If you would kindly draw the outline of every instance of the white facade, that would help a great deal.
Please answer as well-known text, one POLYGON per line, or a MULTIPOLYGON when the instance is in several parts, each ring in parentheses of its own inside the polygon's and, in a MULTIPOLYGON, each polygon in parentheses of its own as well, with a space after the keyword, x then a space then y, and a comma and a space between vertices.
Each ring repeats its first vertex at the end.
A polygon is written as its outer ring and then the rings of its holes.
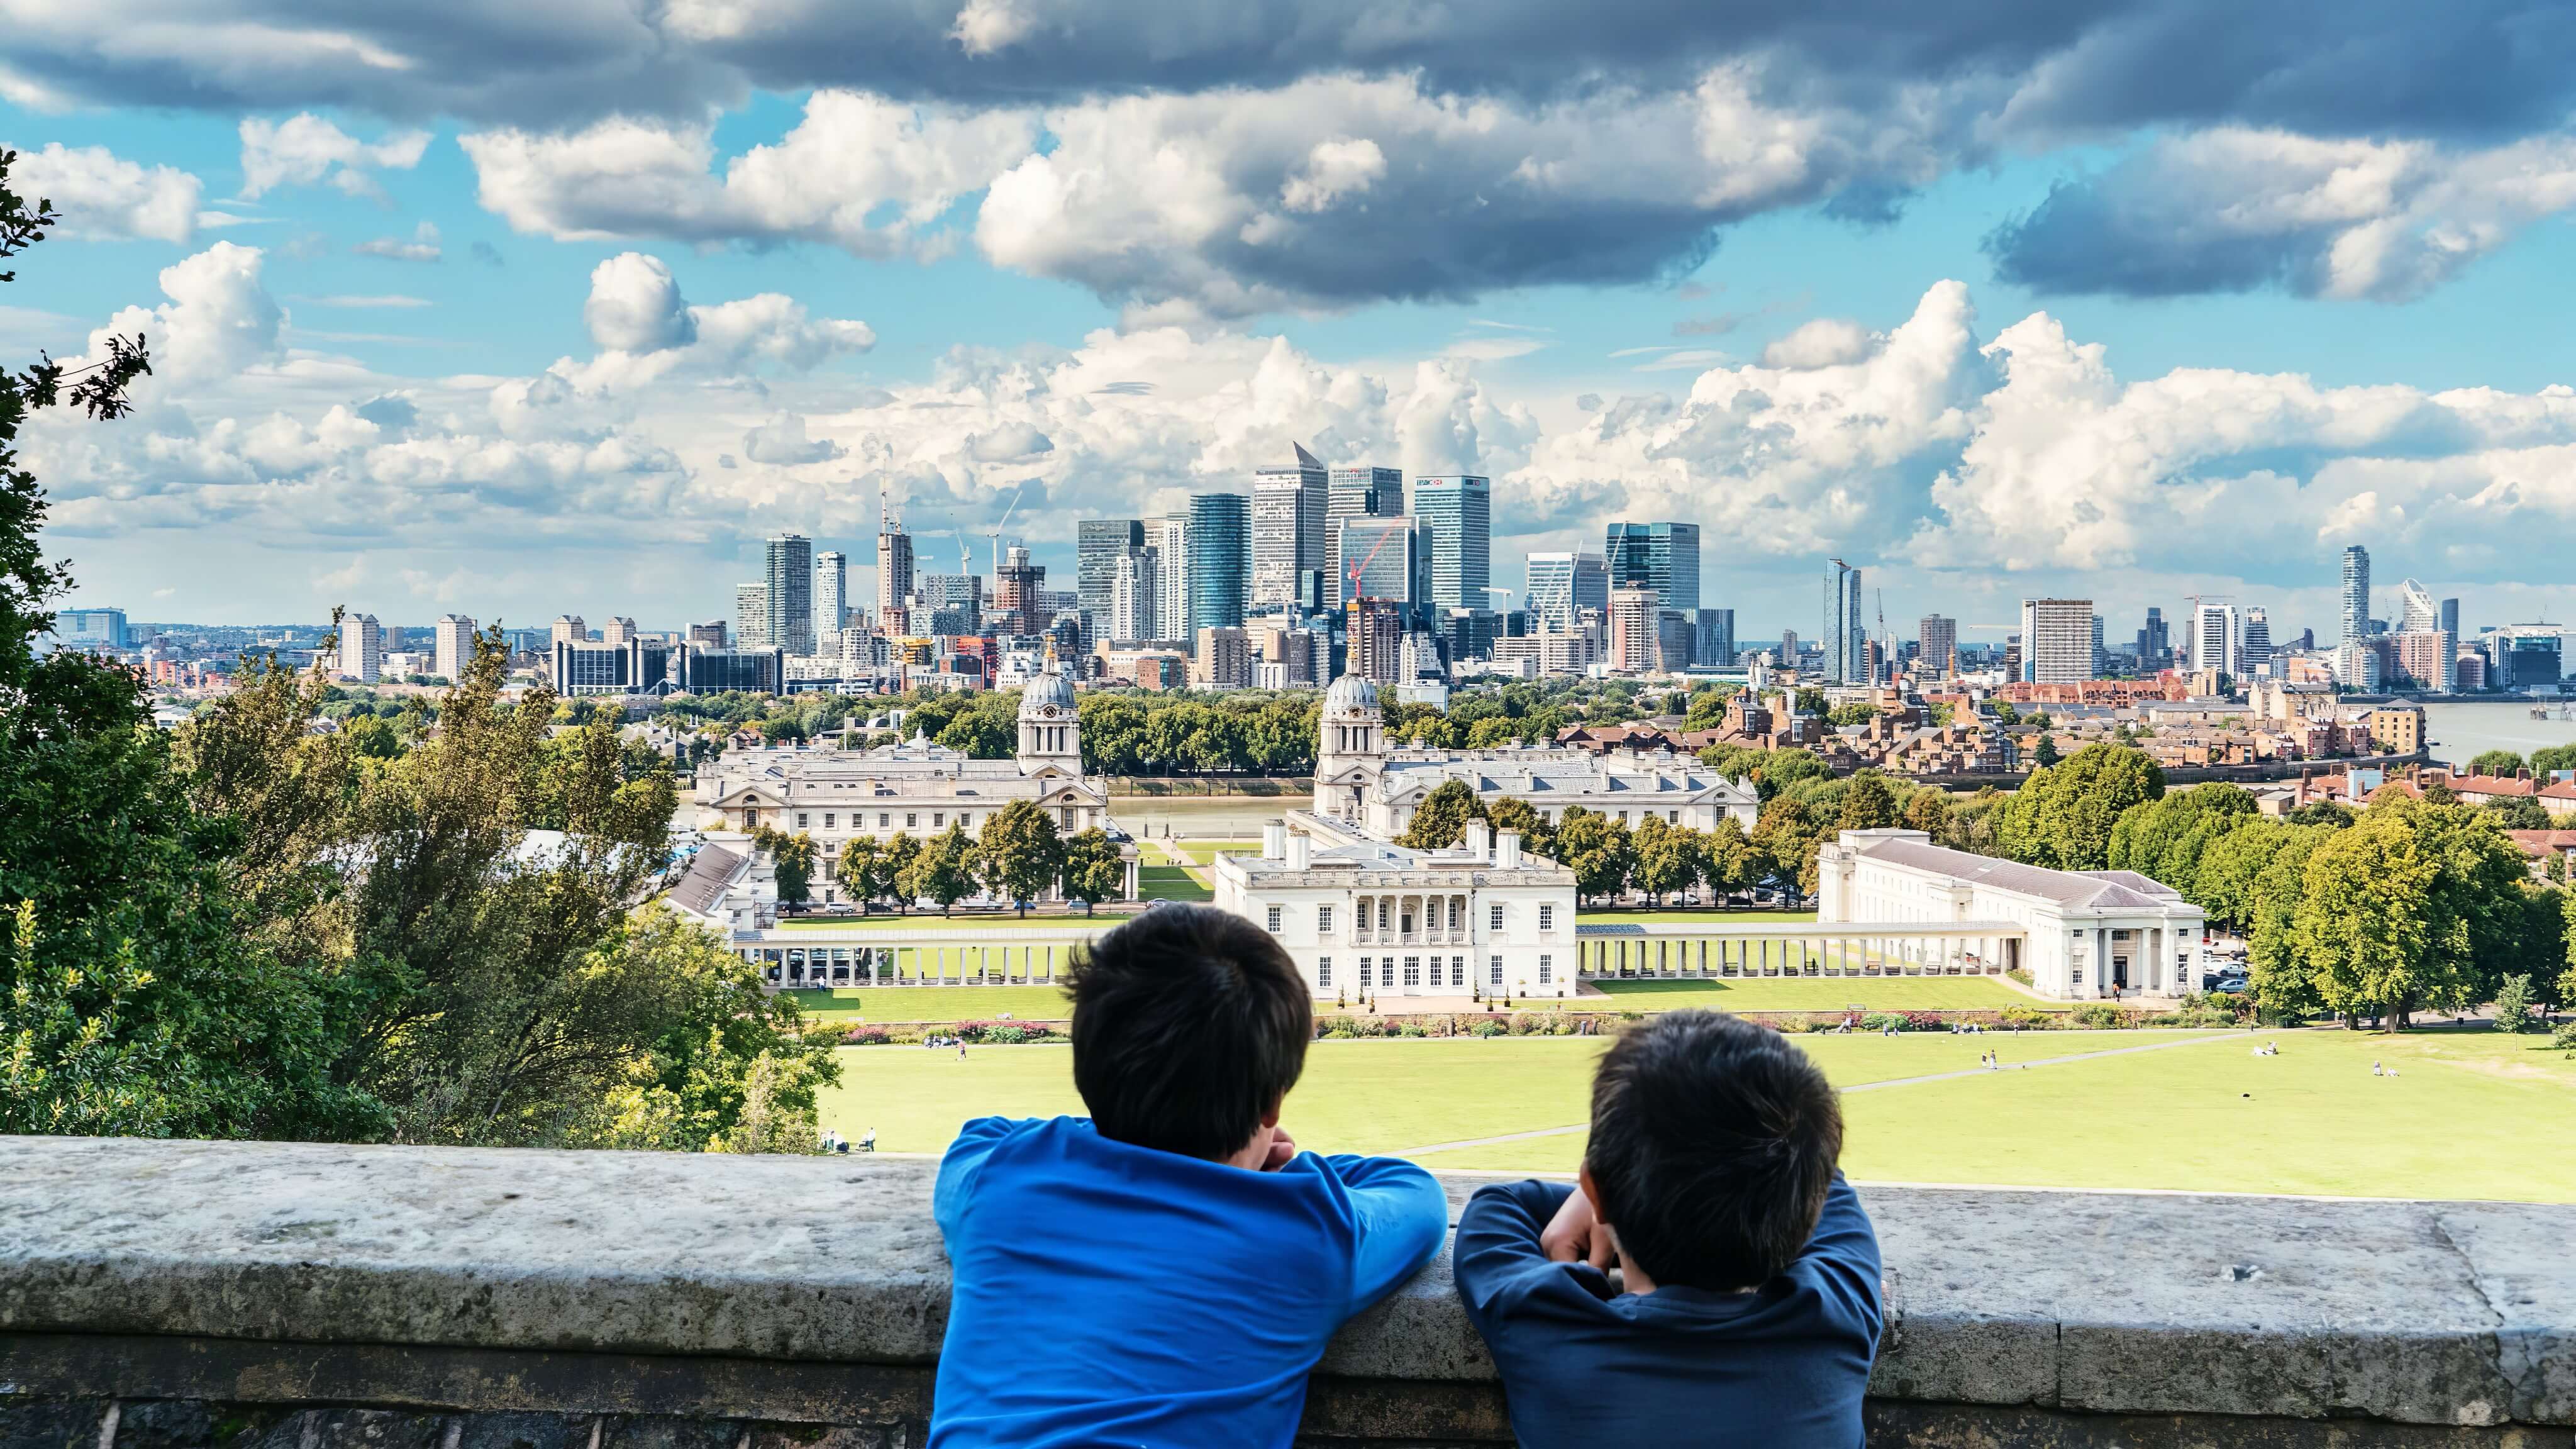
POLYGON ((915 735, 912 739, 864 751, 842 750, 827 744, 730 752, 700 767, 696 803, 721 813, 723 828, 748 833, 763 827, 811 836, 817 844, 816 898, 828 905, 840 898, 831 876, 841 845, 862 835, 883 840, 904 833, 920 839, 959 824, 971 835, 1013 800, 1033 800, 1053 814, 1060 834, 1110 827, 1107 792, 1082 774, 1077 711, 1070 682, 1057 672, 1033 680, 1021 696, 1017 758, 1009 760, 978 760, 915 735))
POLYGON ((2121 993, 2178 996, 2196 991, 2207 955, 2206 913, 2163 884, 2128 871, 2072 872, 2041 868, 1934 846, 1923 831, 1888 829, 1844 831, 1820 853, 1820 926, 1856 923, 1933 924, 1948 922, 2008 923, 2024 928, 2027 942, 2005 942, 2005 965, 2029 972, 2034 990, 2054 999, 2096 999, 2121 993))
POLYGON ((460 680, 464 669, 474 656, 477 624, 471 617, 451 613, 441 617, 433 627, 433 672, 453 682, 460 680))
POLYGON ((1348 674, 1330 688, 1322 705, 1313 813, 1387 840, 1409 829, 1414 812, 1437 786, 1454 779, 1466 782, 1487 805, 1508 796, 1525 801, 1553 824, 1578 805, 1634 828, 1650 816, 1696 830, 1713 830, 1720 818, 1732 816, 1748 832, 1758 819, 1759 799, 1750 783, 1727 780, 1686 754, 1598 755, 1581 749, 1544 747, 1466 750, 1391 748, 1385 734, 1376 685, 1348 674))
POLYGON ((370 685, 378 683, 381 677, 384 651, 382 630, 375 616, 364 614, 348 614, 341 621, 337 658, 337 672, 339 677, 370 685))
POLYGON ((1444 851, 1418 851, 1382 843, 1305 812, 1291 812, 1286 825, 1268 825, 1261 856, 1219 856, 1214 863, 1215 904, 1267 930, 1288 951, 1316 998, 1343 1000, 1413 997, 1480 998, 1502 992, 1516 996, 1571 991, 1576 951, 1574 878, 1570 870, 1522 851, 1514 831, 1489 839, 1482 823, 1470 824, 1467 839, 1444 851))
POLYGON ((2081 682, 2095 677, 2096 639, 2091 601, 2070 599, 2024 599, 2021 606, 2022 680, 2041 683, 2081 682))

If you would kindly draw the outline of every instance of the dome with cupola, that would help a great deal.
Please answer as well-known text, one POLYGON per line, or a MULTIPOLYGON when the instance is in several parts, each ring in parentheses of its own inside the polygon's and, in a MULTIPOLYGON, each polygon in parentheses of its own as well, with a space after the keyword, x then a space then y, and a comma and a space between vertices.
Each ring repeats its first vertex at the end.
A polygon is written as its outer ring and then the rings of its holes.
POLYGON ((1357 714, 1376 714, 1380 709, 1378 690, 1374 682, 1359 674, 1345 674, 1333 682, 1326 693, 1322 708, 1326 718, 1345 717, 1357 714))
POLYGON ((1063 719, 1076 714, 1075 694, 1070 680, 1060 671, 1049 669, 1035 676, 1024 688, 1019 707, 1019 717, 1024 720, 1039 719, 1063 719))

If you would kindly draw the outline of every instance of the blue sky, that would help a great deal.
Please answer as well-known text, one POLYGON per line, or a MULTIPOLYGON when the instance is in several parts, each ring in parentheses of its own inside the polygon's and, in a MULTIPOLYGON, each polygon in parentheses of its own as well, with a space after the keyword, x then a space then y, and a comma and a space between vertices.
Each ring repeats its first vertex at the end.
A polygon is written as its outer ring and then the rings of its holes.
POLYGON ((369 16, 296 0, 121 0, 76 10, 0 0, 0 136, 66 215, 0 296, 0 344, 77 355, 113 326, 171 348, 136 417, 108 427, 50 419, 27 438, 86 602, 163 620, 313 620, 340 602, 391 621, 627 614, 654 628, 721 614, 766 532, 793 527, 864 560, 879 488, 901 496, 916 530, 982 531, 1019 495, 1010 531, 1068 574, 1075 517, 1166 510, 1305 443, 1329 459, 1496 478, 1496 581, 1517 585, 1524 552, 1597 541, 1609 518, 1688 518, 1704 525, 1704 602, 1736 606, 1742 636, 1814 627, 1820 561, 1836 552, 1873 571, 1900 634, 1925 611, 2000 626, 2023 595, 2092 596, 2119 634, 2149 605, 2222 594, 2328 636, 2340 546, 2369 545, 2386 588, 2412 573, 2484 624, 2566 616, 2576 506, 2576 361, 2569 354, 2576 164, 2567 6, 2276 6, 2255 19, 2192 3, 2056 9, 1823 6, 1813 26, 1737 6, 1610 5, 1566 33, 1551 7, 1503 0, 1472 31, 1387 33, 1359 3, 1138 6, 1111 0, 939 0, 853 9, 787 0, 581 0, 369 16))

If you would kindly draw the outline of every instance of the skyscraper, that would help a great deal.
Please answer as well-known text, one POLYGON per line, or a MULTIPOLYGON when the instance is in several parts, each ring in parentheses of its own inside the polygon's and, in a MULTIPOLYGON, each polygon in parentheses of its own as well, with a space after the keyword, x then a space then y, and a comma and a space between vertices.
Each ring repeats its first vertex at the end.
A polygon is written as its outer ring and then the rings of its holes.
POLYGON ((1925 674, 1933 678, 1950 678, 1957 674, 1956 634, 1957 620, 1936 614, 1923 617, 1919 623, 1917 662, 1925 674))
POLYGON ((602 628, 600 636, 601 642, 612 645, 622 646, 635 642, 639 632, 632 617, 615 616, 602 628))
POLYGON ((1405 632, 1404 606, 1361 596, 1353 605, 1348 630, 1348 672, 1381 684, 1394 683, 1404 678, 1402 648, 1405 632))
POLYGON ((2396 627, 2398 632, 2429 633, 2439 631, 2441 606, 2420 582, 2410 577, 2402 580, 2400 588, 2400 619, 2396 627))
POLYGON ((2439 626, 2441 631, 2456 641, 2461 637, 2459 621, 2459 599, 2455 597, 2441 600, 2439 607, 2439 626))
POLYGON ((565 615, 557 617, 550 629, 550 643, 570 642, 574 643, 587 642, 589 638, 585 623, 581 616, 565 615))
POLYGON ((1604 556, 1611 588, 1639 586, 1655 588, 1664 607, 1692 614, 1699 608, 1700 586, 1699 546, 1700 530, 1697 524, 1667 522, 1635 523, 1614 521, 1607 525, 1604 556))
POLYGON ((1109 619, 1112 605, 1111 593, 1117 560, 1144 546, 1144 531, 1141 519, 1086 519, 1077 521, 1077 587, 1080 611, 1103 623, 1109 619))
POLYGON ((2230 604, 2203 603, 2197 607, 2191 631, 2191 665, 2194 670, 2214 669, 2220 673, 2235 677, 2243 672, 2241 627, 2237 608, 2230 604))
POLYGON ((2024 599, 2021 612, 2021 680, 2037 683, 2081 682, 2093 677, 2092 605, 2090 600, 2024 599))
POLYGON ((1659 601, 1653 589, 1640 586, 1625 586, 1611 590, 1609 613, 1609 668, 1615 672, 1632 673, 1654 670, 1660 666, 1659 601))
POLYGON ((815 649, 813 596, 814 566, 811 540, 799 534, 780 534, 767 539, 767 592, 769 643, 791 655, 811 655, 815 649))
POLYGON ((2107 672, 2107 653, 2104 641, 2104 620, 2098 613, 2091 618, 2091 667, 2093 677, 2100 677, 2107 672))
POLYGON ((1343 519, 1340 524, 1345 592, 1341 602, 1362 598, 1383 600, 1410 607, 1421 602, 1414 592, 1420 570, 1419 541, 1414 518, 1362 516, 1343 519))
POLYGON ((1302 594, 1301 574, 1322 572, 1325 567, 1324 529, 1328 484, 1327 469, 1301 445, 1294 445, 1294 464, 1259 468, 1255 474, 1251 505, 1252 605, 1257 608, 1293 606, 1302 594))
POLYGON ((2170 653, 2169 630, 2159 608, 2151 606, 2146 611, 2144 624, 2136 637, 2136 649, 2141 674, 2154 674, 2165 667, 2170 653))
POLYGON ((339 677, 370 685, 380 681, 383 652, 383 631, 375 616, 367 614, 345 614, 341 621, 337 659, 339 677))
POLYGON ((1862 570, 1837 558, 1829 560, 1827 579, 1828 593, 1825 624, 1824 676, 1829 683, 1861 683, 1867 676, 1862 604, 1862 570))
POLYGON ((472 617, 451 613, 442 616, 433 626, 433 672, 453 682, 460 679, 464 668, 474 658, 477 624, 472 617))
POLYGON ((1534 627, 1549 632, 1571 632, 1584 609, 1607 613, 1609 585, 1605 560, 1589 551, 1531 553, 1528 557, 1526 569, 1528 603, 1534 627))
POLYGON ((1476 475, 1415 478, 1412 508, 1422 540, 1425 570, 1429 580, 1427 605, 1436 611, 1459 607, 1480 609, 1488 606, 1487 587, 1490 583, 1490 480, 1476 475))
POLYGON ((1339 600, 1350 597, 1345 561, 1339 553, 1340 524, 1345 518, 1402 516, 1405 512, 1401 470, 1391 468, 1364 466, 1332 469, 1329 474, 1325 515, 1325 567, 1328 577, 1327 599, 1339 600))
MULTIPOLYGON (((769 636, 770 623, 767 586, 762 583, 748 582, 737 585, 734 630, 740 648, 773 648, 775 643, 769 636)), ((564 642, 558 620, 557 644, 564 642)))
POLYGON ((2341 618, 2342 638, 2347 641, 2358 641, 2369 634, 2370 559, 2365 548, 2357 544, 2345 548, 2342 559, 2341 618))
POLYGON ((1695 634, 1692 662, 1700 668, 1731 668, 1737 660, 1734 609, 1701 607, 1695 611, 1695 634))
POLYGON ((1026 636, 1040 633, 1048 621, 1037 600, 1045 575, 1045 567, 1031 563, 1030 551, 1023 545, 1014 544, 1006 548, 1003 561, 996 575, 994 601, 995 627, 1012 635, 1026 636))
POLYGON ((1192 639, 1198 629, 1236 627, 1242 625, 1250 586, 1250 500, 1247 495, 1227 492, 1192 495, 1189 502, 1188 619, 1192 639))
POLYGON ((2255 606, 2245 609, 2240 622, 2238 651, 2240 667, 2247 674, 2257 673, 2272 657, 2273 649, 2269 634, 2268 613, 2264 607, 2255 606))
POLYGON ((846 625, 847 603, 847 570, 846 555, 838 551, 827 551, 817 555, 813 601, 816 632, 820 635, 837 636, 846 625))
POLYGON ((1155 585, 1154 620, 1157 640, 1187 642, 1196 639, 1189 622, 1191 599, 1187 565, 1189 554, 1187 515, 1180 515, 1144 520, 1147 544, 1158 556, 1155 585))
POLYGON ((900 516, 889 491, 880 488, 881 521, 876 544, 877 580, 876 610, 878 630, 889 637, 899 632, 898 620, 913 587, 914 560, 911 539, 904 533, 900 516))

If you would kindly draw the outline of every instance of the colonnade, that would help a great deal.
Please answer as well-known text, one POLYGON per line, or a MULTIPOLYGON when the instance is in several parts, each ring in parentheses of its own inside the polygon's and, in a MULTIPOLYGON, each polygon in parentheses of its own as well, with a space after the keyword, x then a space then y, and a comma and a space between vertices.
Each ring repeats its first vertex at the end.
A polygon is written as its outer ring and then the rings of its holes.
POLYGON ((1607 927, 1579 928, 1576 949, 1578 972, 1584 978, 1963 975, 2001 974, 2020 965, 2024 933, 2017 928, 1889 930, 1877 927, 1851 931, 1789 929, 1747 933, 1680 926, 1654 929, 1607 927))
POLYGON ((769 933, 764 940, 737 940, 735 952, 758 971, 764 983, 781 988, 1033 984, 1055 984, 1069 963, 1071 949, 1094 933, 1084 928, 1053 928, 1034 940, 1011 940, 962 931, 932 930, 870 932, 875 939, 854 940, 855 931, 838 940, 809 942, 769 933))

